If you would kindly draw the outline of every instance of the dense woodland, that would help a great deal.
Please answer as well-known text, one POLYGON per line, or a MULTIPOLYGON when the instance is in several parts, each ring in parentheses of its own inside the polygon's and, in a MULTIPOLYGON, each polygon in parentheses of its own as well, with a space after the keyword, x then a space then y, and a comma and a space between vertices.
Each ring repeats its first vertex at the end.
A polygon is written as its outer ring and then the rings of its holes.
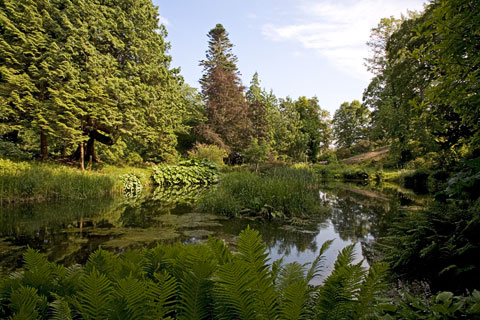
POLYGON ((236 57, 226 29, 219 23, 208 32, 206 54, 198 90, 184 82, 180 68, 172 67, 166 28, 160 23, 158 9, 150 0, 0 0, 0 183, 2 191, 0 202, 12 202, 27 192, 30 200, 69 199, 77 191, 86 197, 110 194, 117 184, 108 174, 47 167, 54 161, 78 168, 101 168, 100 162, 136 169, 122 181, 128 193, 138 193, 147 185, 144 173, 152 174, 154 185, 172 186, 182 179, 191 184, 216 184, 223 169, 221 181, 200 200, 196 209, 228 216, 257 215, 266 220, 299 218, 307 212, 321 215, 317 190, 319 178, 356 178, 368 183, 388 181, 393 176, 407 187, 425 186, 433 199, 424 210, 402 211, 390 221, 388 234, 378 236, 379 259, 368 272, 353 262, 353 246, 343 250, 324 286, 312 287, 308 282, 320 272, 320 255, 309 270, 300 264, 269 265, 259 235, 247 229, 240 238, 240 254, 234 254, 220 242, 134 251, 120 257, 99 250, 84 267, 68 268, 44 261, 44 257, 30 250, 25 256, 26 272, 20 276, 0 279, 0 315, 19 317, 30 310, 40 317, 66 314, 86 318, 125 316, 135 312, 189 319, 237 316, 244 319, 310 319, 315 317, 325 319, 425 319, 472 318, 480 314, 480 279, 477 259, 480 246, 480 5, 477 0, 431 0, 421 12, 409 12, 400 18, 386 17, 371 32, 365 65, 374 76, 361 98, 341 104, 332 116, 321 107, 321 97, 279 97, 261 85, 261 75, 256 73, 248 85, 242 83, 236 57), (388 156, 361 167, 350 167, 341 160, 375 150, 388 150, 388 156), (95 295, 105 300, 103 305, 93 302, 95 295), (401 282, 407 291, 391 289, 401 282), (419 289, 425 282, 428 290, 419 289))

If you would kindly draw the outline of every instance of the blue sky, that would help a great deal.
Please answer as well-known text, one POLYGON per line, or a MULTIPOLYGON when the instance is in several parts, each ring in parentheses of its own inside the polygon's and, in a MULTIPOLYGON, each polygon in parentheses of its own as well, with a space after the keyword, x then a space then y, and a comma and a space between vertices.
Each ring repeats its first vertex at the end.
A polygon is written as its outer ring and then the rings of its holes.
POLYGON ((188 84, 198 88, 202 70, 197 63, 204 58, 207 47, 207 33, 218 23, 222 23, 229 33, 230 40, 234 45, 233 52, 239 59, 238 65, 244 85, 248 85, 254 73, 258 71, 262 87, 273 90, 277 97, 317 96, 322 107, 333 113, 343 101, 361 100, 363 90, 368 84, 371 76, 363 65, 363 59, 369 55, 366 43, 370 34, 370 29, 376 26, 382 17, 394 16, 398 17, 408 10, 421 10, 425 1, 421 0, 255 0, 152 0, 158 6, 162 22, 167 27, 174 67, 181 67, 181 73, 188 84))

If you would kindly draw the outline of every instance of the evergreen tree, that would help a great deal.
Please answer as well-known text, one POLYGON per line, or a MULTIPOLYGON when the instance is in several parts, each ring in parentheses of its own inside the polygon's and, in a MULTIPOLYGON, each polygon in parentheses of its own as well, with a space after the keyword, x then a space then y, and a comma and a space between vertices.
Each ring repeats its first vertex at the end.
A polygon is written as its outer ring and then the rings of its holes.
POLYGON ((248 116, 248 105, 245 100, 237 66, 236 67, 237 58, 232 52, 233 45, 230 42, 227 31, 220 23, 208 33, 209 41, 209 47, 206 53, 206 60, 201 61, 200 64, 204 69, 204 73, 200 82, 202 89, 202 93, 206 102, 206 110, 207 122, 199 128, 203 137, 207 142, 216 144, 230 152, 241 152, 247 147, 250 141, 251 133, 251 122, 248 116))
POLYGON ((246 95, 247 101, 249 105, 249 118, 252 124, 252 133, 254 138, 258 140, 256 142, 265 143, 267 139, 269 134, 269 130, 267 122, 267 112, 268 112, 264 94, 265 93, 260 87, 260 82, 258 77, 258 73, 256 72, 253 77, 248 91, 246 95))
POLYGON ((0 130, 4 133, 10 130, 32 130, 40 135, 40 152, 42 160, 48 158, 47 137, 57 137, 70 142, 81 139, 81 133, 79 129, 78 117, 82 113, 75 101, 80 97, 78 73, 73 64, 74 59, 69 41, 71 33, 69 17, 62 12, 58 6, 62 3, 58 1, 37 0, 5 0, 0 3, 0 94, 2 101, 0 108, 0 130))

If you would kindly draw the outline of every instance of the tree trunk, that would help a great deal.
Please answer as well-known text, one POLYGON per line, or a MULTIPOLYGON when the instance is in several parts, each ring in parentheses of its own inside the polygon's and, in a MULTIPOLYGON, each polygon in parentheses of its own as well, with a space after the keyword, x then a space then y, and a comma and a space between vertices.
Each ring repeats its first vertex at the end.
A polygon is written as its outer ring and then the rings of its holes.
POLYGON ((85 169, 84 162, 84 142, 82 142, 79 147, 80 149, 80 166, 82 171, 86 170, 85 169))
POLYGON ((95 147, 95 138, 91 137, 87 142, 86 152, 85 157, 90 161, 96 162, 96 163, 100 162, 100 159, 96 156, 95 147))
POLYGON ((44 132, 45 131, 41 130, 40 135, 40 146, 41 160, 43 161, 48 159, 48 150, 47 137, 44 132))

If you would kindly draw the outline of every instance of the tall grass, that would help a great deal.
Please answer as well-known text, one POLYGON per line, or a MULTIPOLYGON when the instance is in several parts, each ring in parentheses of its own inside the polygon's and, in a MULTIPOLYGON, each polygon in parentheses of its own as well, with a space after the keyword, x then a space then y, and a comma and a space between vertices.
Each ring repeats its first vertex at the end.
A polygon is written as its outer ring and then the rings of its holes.
POLYGON ((27 200, 50 200, 73 199, 83 199, 103 197, 113 194, 117 190, 118 186, 113 176, 89 171, 83 172, 79 170, 72 168, 50 164, 43 164, 31 162, 15 162, 8 160, 0 159, 0 203, 27 200))
POLYGON ((229 173, 223 176, 220 184, 209 191, 199 200, 197 207, 200 211, 217 213, 229 216, 236 216, 244 214, 253 215, 262 215, 270 218, 283 216, 290 217, 317 214, 328 210, 320 205, 317 186, 317 179, 312 171, 304 169, 277 168, 264 174, 258 174, 247 171, 229 173))

